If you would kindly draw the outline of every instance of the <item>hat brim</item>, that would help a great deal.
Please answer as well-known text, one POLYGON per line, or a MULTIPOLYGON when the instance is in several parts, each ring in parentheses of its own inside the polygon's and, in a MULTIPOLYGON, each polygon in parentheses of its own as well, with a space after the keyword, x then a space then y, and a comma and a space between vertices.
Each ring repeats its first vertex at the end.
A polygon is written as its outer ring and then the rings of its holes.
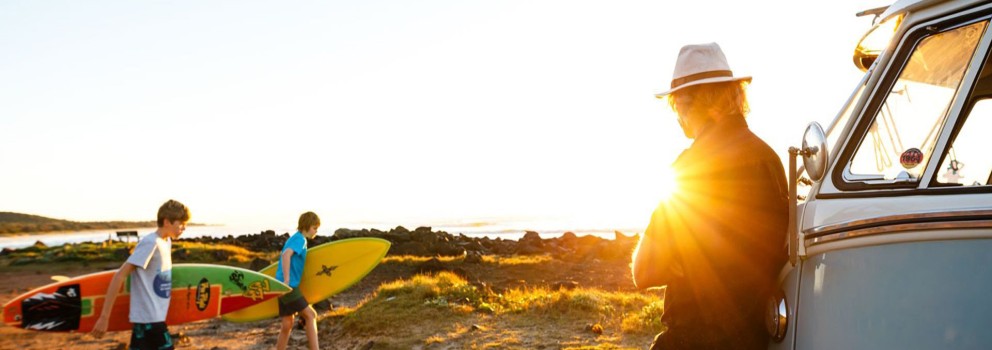
POLYGON ((661 99, 670 94, 687 87, 705 84, 725 82, 740 81, 744 80, 745 81, 750 82, 752 78, 751 76, 745 76, 741 77, 716 77, 697 80, 687 83, 681 85, 667 91, 661 93, 655 94, 655 97, 661 99))

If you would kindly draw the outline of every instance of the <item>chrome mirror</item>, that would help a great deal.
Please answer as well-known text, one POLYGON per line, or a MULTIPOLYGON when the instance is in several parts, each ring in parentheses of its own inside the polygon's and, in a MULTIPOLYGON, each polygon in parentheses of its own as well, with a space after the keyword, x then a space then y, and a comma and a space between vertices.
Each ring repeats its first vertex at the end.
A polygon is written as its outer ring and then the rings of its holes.
POLYGON ((802 148, 800 152, 803 158, 803 164, 806 171, 812 181, 820 181, 823 177, 826 171, 826 165, 828 157, 828 152, 825 133, 821 126, 817 122, 813 122, 808 125, 802 141, 802 148))

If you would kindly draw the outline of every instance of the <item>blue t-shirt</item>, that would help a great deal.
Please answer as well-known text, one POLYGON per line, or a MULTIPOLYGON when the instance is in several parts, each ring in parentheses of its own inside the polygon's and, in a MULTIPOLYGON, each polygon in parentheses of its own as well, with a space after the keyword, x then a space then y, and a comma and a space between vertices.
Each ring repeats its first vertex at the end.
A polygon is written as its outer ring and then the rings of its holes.
POLYGON ((285 243, 280 254, 278 265, 275 278, 280 281, 284 281, 283 276, 283 262, 282 255, 287 250, 291 250, 295 253, 290 257, 290 277, 288 285, 292 288, 298 288, 302 274, 307 253, 307 242, 305 237, 302 233, 298 231, 289 238, 285 243))

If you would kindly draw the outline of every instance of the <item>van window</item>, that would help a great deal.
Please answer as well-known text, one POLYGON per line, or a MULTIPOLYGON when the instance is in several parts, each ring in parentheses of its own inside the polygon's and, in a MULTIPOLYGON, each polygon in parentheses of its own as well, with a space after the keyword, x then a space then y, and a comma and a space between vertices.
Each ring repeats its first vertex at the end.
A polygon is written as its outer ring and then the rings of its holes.
POLYGON ((941 184, 967 186, 985 186, 989 184, 989 178, 992 173, 992 140, 987 133, 992 129, 992 97, 977 100, 967 117, 957 137, 945 155, 937 176, 937 181, 941 184))
POLYGON ((918 41, 896 80, 890 89, 850 162, 845 178, 850 181, 893 180, 897 182, 916 183, 931 157, 939 134, 964 75, 988 22, 983 21, 954 28, 924 37, 918 41))

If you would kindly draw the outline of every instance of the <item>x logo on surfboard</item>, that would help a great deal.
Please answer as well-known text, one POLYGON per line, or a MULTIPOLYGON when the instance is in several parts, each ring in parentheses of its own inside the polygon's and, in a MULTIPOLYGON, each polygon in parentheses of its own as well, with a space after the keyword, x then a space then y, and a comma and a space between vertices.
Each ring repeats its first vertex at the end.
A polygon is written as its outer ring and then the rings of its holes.
POLYGON ((326 275, 329 277, 331 276, 332 272, 333 271, 338 267, 336 266, 331 266, 329 267, 325 265, 321 265, 321 271, 317 272, 315 276, 326 275))

